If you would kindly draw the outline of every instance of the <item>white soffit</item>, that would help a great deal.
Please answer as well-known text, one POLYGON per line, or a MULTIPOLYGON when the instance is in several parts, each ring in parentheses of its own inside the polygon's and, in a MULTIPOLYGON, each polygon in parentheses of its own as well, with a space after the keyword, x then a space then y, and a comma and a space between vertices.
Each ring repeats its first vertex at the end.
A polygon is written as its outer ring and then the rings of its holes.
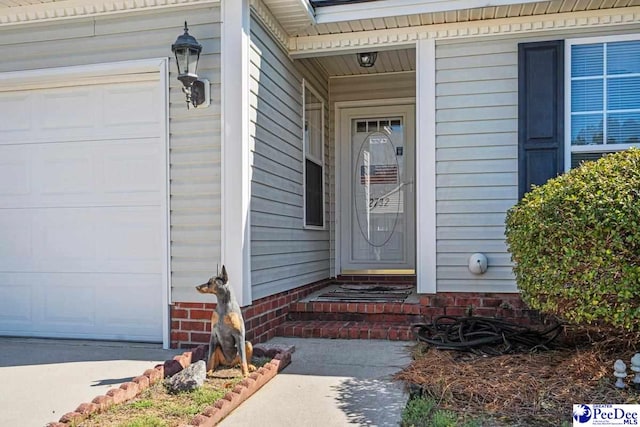
MULTIPOLYGON (((316 23, 313 9, 307 0, 262 0, 262 2, 269 10, 288 34, 295 34, 316 23)), ((255 8, 257 2, 252 2, 255 8)))
POLYGON ((389 29, 415 26, 541 15, 604 9, 631 7, 640 5, 640 0, 553 0, 547 1, 531 0, 379 0, 312 8, 307 0, 252 0, 252 7, 261 3, 289 36, 308 36, 389 29))
MULTIPOLYGON (((317 24, 356 20, 383 18, 440 12, 452 11, 485 7, 496 7, 513 4, 513 0, 417 0, 381 0, 373 2, 366 2, 322 7, 318 7, 315 13, 317 24)), ((519 0, 520 4, 533 3, 540 0, 519 0)))
POLYGON ((407 15, 395 15, 378 18, 362 18, 338 23, 325 22, 306 27, 304 31, 300 31, 294 35, 301 36, 309 36, 340 33, 401 28, 405 27, 462 22, 468 22, 484 20, 534 16, 552 14, 640 6, 640 0, 554 0, 539 2, 513 2, 499 6, 491 6, 466 9, 449 9, 441 11, 424 13, 415 13, 407 15))
MULTIPOLYGON (((500 18, 486 18, 477 20, 457 21, 438 23, 422 24, 417 21, 415 25, 410 25, 391 28, 367 28, 357 31, 290 37, 288 48, 290 54, 295 57, 326 55, 335 52, 365 51, 372 49, 391 49, 401 46, 407 47, 413 45, 419 39, 444 39, 539 32, 567 29, 592 28, 619 25, 640 25, 640 6, 630 6, 621 8, 560 12, 500 18)), ((622 0, 636 5, 637 0, 622 0)))

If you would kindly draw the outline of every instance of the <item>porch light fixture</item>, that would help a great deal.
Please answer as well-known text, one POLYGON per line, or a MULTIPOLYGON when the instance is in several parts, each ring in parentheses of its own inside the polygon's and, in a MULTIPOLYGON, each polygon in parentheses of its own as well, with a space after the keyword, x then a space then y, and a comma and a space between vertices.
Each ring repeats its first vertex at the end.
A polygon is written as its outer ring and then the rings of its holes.
POLYGON ((191 36, 188 32, 187 22, 185 20, 184 33, 177 38, 171 49, 175 56, 178 70, 178 74, 177 78, 182 82, 188 109, 192 105, 195 107, 205 107, 209 105, 210 91, 209 81, 205 79, 199 79, 197 73, 198 62, 202 47, 197 41, 195 37, 191 36))
POLYGON ((358 63, 361 67, 368 68, 374 66, 375 62, 377 58, 377 52, 365 52, 361 53, 358 53, 357 56, 358 63))

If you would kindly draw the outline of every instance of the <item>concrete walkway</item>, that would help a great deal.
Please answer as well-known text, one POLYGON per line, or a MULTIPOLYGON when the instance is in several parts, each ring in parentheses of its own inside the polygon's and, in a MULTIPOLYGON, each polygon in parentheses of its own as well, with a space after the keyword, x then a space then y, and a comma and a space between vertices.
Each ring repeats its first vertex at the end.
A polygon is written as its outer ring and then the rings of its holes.
POLYGON ((322 427, 345 426, 398 426, 402 410, 406 404, 408 396, 404 391, 401 383, 392 382, 391 376, 410 363, 409 347, 412 343, 375 340, 341 340, 282 338, 277 337, 268 343, 273 344, 295 345, 296 349, 289 366, 220 423, 220 427, 232 427, 258 425, 263 426, 322 427))
POLYGON ((98 395, 103 395, 111 388, 142 374, 146 370, 182 352, 184 350, 162 350, 160 345, 132 343, 39 339, 0 338, 0 426, 41 427, 52 421, 58 421, 61 416, 74 410, 80 403, 89 402, 98 395))
MULTIPOLYGON (((401 384, 391 381, 391 376, 410 363, 408 342, 277 338, 268 342, 274 344, 295 345, 296 349, 289 366, 226 418, 220 425, 228 427, 261 425, 266 427, 277 426, 397 426, 407 399, 401 384)), ((127 381, 184 350, 163 350, 157 345, 131 343, 9 338, 0 338, 0 426, 41 427, 75 409, 80 403, 89 402, 98 395, 103 395, 111 388, 127 381)))

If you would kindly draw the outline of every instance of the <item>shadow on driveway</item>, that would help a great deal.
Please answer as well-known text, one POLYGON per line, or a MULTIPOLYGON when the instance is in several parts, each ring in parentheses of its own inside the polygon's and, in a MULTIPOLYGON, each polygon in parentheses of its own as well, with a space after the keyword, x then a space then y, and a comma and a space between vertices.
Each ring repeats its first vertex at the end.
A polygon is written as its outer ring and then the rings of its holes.
POLYGON ((76 409, 80 403, 92 401, 96 396, 105 394, 109 389, 140 375, 145 371, 185 350, 163 350, 159 344, 131 343, 100 341, 16 338, 0 338, 0 426, 13 425, 27 427, 41 427, 49 422, 59 420, 61 416, 76 409))

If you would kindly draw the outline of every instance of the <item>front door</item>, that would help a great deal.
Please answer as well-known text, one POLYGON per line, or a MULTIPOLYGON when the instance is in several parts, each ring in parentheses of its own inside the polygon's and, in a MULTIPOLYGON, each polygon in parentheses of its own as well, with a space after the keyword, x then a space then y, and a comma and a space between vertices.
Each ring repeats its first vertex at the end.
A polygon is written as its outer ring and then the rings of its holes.
POLYGON ((340 211, 340 261, 342 274, 413 274, 415 270, 415 240, 414 147, 415 143, 414 104, 360 108, 345 108, 340 110, 340 192, 341 196, 340 211))

